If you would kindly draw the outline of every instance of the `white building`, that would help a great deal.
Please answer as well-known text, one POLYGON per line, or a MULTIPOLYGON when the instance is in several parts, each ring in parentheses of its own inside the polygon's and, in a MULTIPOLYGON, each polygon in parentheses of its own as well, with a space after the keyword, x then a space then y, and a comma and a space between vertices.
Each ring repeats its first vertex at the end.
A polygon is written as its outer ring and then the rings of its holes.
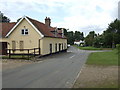
POLYGON ((81 40, 80 41, 78 40, 79 41, 74 41, 74 45, 83 46, 84 46, 85 42, 81 40))

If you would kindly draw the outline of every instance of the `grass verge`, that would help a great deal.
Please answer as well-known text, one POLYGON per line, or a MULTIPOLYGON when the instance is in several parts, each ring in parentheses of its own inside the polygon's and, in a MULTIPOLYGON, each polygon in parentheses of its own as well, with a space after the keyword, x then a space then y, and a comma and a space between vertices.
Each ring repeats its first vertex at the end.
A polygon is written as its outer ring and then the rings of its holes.
MULTIPOLYGON (((28 60, 28 56, 27 55, 21 56, 23 55, 11 55, 11 59, 23 59, 28 60)), ((9 59, 9 56, 0 56, 0 58, 5 59, 9 59)), ((31 58, 31 56, 29 56, 29 61, 31 58)))
POLYGON ((113 50, 110 48, 98 48, 87 46, 89 47, 82 47, 75 45, 73 45, 73 46, 78 48, 82 50, 113 50))
MULTIPOLYGON (((118 88, 118 78, 117 80, 118 76, 118 69, 117 71, 118 67, 116 66, 120 66, 119 62, 118 64, 119 59, 118 61, 119 58, 117 57, 120 57, 120 53, 118 56, 118 50, 114 49, 115 50, 112 50, 108 52, 95 52, 90 54, 88 58, 86 64, 89 66, 85 68, 84 69, 75 84, 76 85, 75 88, 77 87, 82 88, 86 87, 87 85, 89 89, 90 88, 100 88, 100 89, 101 90, 101 88, 113 88, 114 89, 115 87, 115 90, 118 88), (97 81, 95 80, 98 79, 97 81), (83 81, 85 82, 80 82, 83 81), (112 67, 113 66, 115 67, 112 67), (92 83, 89 83, 90 82, 92 83)), ((89 49, 90 50, 94 50, 94 48, 92 47, 88 47, 87 50, 89 49)), ((87 47, 83 47, 84 49, 82 50, 86 50, 85 48, 87 47)), ((76 46, 74 46, 78 48, 80 47, 76 46)), ((100 49, 103 50, 105 49, 100 49)))
MULTIPOLYGON (((98 52, 92 53, 90 54, 86 63, 86 64, 91 65, 118 65, 118 57, 117 50, 113 50, 109 52, 98 52)), ((120 65, 119 64, 119 66, 120 66, 120 65)))

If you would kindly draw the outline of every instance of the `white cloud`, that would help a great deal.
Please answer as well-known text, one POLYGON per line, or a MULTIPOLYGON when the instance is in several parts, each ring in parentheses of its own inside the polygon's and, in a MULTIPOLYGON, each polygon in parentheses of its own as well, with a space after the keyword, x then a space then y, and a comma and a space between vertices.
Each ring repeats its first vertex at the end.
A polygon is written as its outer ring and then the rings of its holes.
POLYGON ((116 18, 117 18, 117 9, 118 1, 120 0, 28 0, 19 0, 21 1, 15 0, 5 0, 0 2, 0 10, 6 15, 11 18, 12 21, 14 21, 20 17, 27 14, 30 15, 31 18, 40 19, 37 17, 42 17, 41 21, 46 16, 50 16, 54 22, 52 22, 52 26, 64 27, 74 31, 77 30, 82 31, 87 33, 88 32, 92 30, 94 30, 98 33, 101 33, 106 28, 108 24, 116 18))

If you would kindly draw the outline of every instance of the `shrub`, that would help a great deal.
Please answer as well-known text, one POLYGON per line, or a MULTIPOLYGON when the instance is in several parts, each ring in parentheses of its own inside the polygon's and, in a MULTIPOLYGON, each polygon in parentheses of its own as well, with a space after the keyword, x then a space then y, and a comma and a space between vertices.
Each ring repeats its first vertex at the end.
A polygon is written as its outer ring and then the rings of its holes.
POLYGON ((120 44, 117 44, 116 47, 118 51, 118 54, 120 54, 120 44))

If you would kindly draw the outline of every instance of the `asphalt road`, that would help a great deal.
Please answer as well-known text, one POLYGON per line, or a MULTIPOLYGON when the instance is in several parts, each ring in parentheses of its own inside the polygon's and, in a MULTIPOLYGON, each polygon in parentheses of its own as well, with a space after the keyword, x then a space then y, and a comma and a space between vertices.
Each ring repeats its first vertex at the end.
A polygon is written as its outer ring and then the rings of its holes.
POLYGON ((40 58, 41 61, 28 65, 24 65, 24 66, 9 70, 3 71, 2 76, 2 87, 5 88, 71 88, 73 85, 82 67, 85 63, 88 56, 90 52, 91 51, 88 51, 80 50, 74 47, 70 47, 67 52, 65 52, 58 54, 45 57, 44 58, 40 58))

